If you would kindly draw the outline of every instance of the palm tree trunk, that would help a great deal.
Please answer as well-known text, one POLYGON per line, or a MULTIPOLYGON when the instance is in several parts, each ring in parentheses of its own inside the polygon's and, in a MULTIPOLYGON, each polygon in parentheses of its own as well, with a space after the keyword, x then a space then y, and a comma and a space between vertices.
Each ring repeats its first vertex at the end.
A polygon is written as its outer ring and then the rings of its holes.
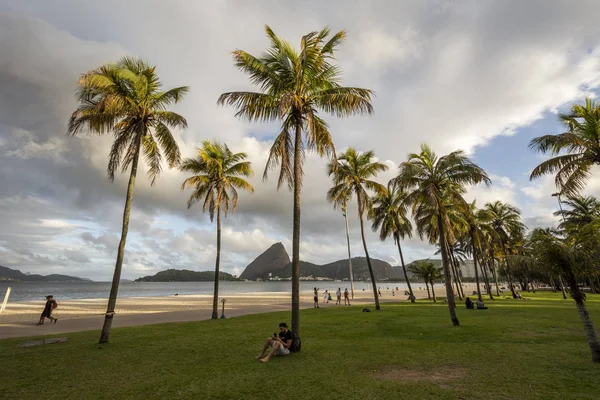
POLYGON ((501 242, 505 258, 506 274, 508 282, 513 298, 515 299, 517 298, 512 281, 512 279, 510 269, 510 264, 508 258, 508 256, 504 242, 501 242))
POLYGON ((485 265, 485 261, 483 255, 480 260, 480 266, 485 282, 487 294, 488 294, 491 300, 493 300, 492 290, 491 287, 490 282, 485 265))
POLYGON ((452 291, 451 280, 448 256, 446 250, 445 244, 446 244, 444 228, 442 220, 441 215, 437 215, 438 224, 439 238, 440 242, 440 246, 442 253, 442 257, 444 273, 446 290, 447 297, 448 303, 448 307, 451 319, 454 326, 460 326, 459 321, 456 315, 455 308, 455 303, 452 291))
POLYGON ((301 123, 297 123, 295 136, 294 159, 294 194, 293 217, 293 232, 292 255, 292 328, 293 343, 292 346, 297 352, 301 349, 300 330, 300 315, 299 292, 300 265, 299 262, 300 232, 300 209, 301 187, 300 183, 302 178, 302 154, 301 150, 302 142, 302 127, 301 123))
POLYGON ((580 318, 583 325, 586 337, 592 356, 592 361, 600 364, 600 342, 584 302, 584 295, 579 286, 571 265, 563 265, 563 269, 565 273, 565 276, 570 287, 571 295, 575 301, 580 318))
POLYGON ((563 299, 567 299, 564 285, 560 272, 558 275, 560 288, 561 288, 563 299))
POLYGON ((434 289, 434 283, 432 279, 430 283, 431 287, 432 294, 433 300, 433 302, 437 302, 437 300, 434 289))
POLYGON ((399 253, 404 276, 408 287, 410 296, 411 298, 411 302, 413 303, 415 302, 415 298, 410 282, 408 278, 404 260, 402 251, 400 243, 400 239, 398 235, 395 234, 395 238, 397 245, 399 253))
POLYGON ((477 266, 477 252, 475 243, 475 239, 473 230, 471 228, 471 239, 473 251, 473 258, 475 274, 476 281, 476 285, 478 297, 478 300, 482 301, 482 297, 480 287, 479 276, 477 266))
POLYGON ((496 269, 494 263, 495 263, 493 250, 490 246, 489 253, 490 253, 488 261, 488 267, 492 273, 492 275, 494 278, 495 285, 497 294, 495 294, 499 297, 500 295, 496 269))
POLYGON ((428 295, 428 299, 432 299, 431 298, 429 287, 427 280, 425 280, 425 283, 428 295))
POLYGON ((448 245, 448 252, 450 256, 450 260, 454 282, 456 289, 456 293, 459 297, 460 300, 464 299, 463 298, 460 282, 458 275, 458 272, 456 266, 456 261, 453 254, 453 250, 448 245))
POLYGON ((362 202, 359 196, 357 200, 358 202, 359 216, 362 240, 366 258, 370 276, 371 278, 373 288, 375 303, 375 309, 380 311, 380 306, 379 299, 375 277, 368 252, 366 241, 364 233, 364 227, 362 211, 363 211, 362 206, 362 202))
POLYGON ((217 250, 215 272, 213 301, 212 319, 218 319, 218 303, 219 291, 220 263, 221 241, 221 221, 220 206, 217 206, 217 250))
POLYGON ((353 274, 352 270, 351 253, 349 235, 349 228, 347 212, 346 204, 345 203, 343 207, 346 225, 347 246, 348 252, 349 275, 349 276, 351 284, 351 298, 354 299, 354 289, 353 274))
POLYGON ((121 274, 129 223, 131 209, 138 166, 141 138, 137 140, 136 149, 133 160, 129 179, 123 216, 122 231, 121 238, 119 243, 118 252, 107 308, 99 342, 101 344, 109 342, 109 337, 113 320, 121 274))

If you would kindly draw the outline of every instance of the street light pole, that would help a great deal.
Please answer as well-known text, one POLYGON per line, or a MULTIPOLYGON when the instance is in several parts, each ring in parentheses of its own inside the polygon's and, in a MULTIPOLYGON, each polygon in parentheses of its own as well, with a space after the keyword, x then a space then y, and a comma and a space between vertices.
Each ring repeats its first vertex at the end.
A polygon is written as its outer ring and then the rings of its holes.
MULTIPOLYGON (((557 192, 552 194, 552 197, 557 197, 558 202, 561 215, 563 223, 565 222, 564 212, 562 208, 561 192, 557 192)), ((564 286, 560 272, 558 275, 562 293, 563 297, 563 299, 567 299, 566 294, 564 288, 564 286)))
POLYGON ((347 244, 348 254, 349 270, 349 274, 351 286, 351 298, 354 299, 354 285, 352 268, 351 255, 350 247, 349 232, 349 231, 346 202, 344 201, 343 205, 342 206, 343 215, 345 218, 346 228, 347 244))

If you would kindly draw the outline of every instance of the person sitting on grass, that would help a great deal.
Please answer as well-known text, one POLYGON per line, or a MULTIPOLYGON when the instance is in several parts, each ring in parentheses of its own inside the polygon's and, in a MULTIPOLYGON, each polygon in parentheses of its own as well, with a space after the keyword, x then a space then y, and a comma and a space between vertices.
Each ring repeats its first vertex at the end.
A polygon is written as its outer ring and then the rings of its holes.
POLYGON ((489 308, 485 307, 483 300, 479 299, 477 302, 477 307, 478 311, 480 309, 487 309, 489 308))
POLYGON ((291 330, 290 332, 287 325, 284 321, 278 325, 280 330, 279 335, 274 333, 272 337, 267 339, 264 344, 263 348, 260 354, 254 358, 259 359, 264 363, 268 362, 273 354, 276 354, 280 356, 285 356, 289 355, 291 346, 293 341, 291 330), (270 346, 272 348, 265 357, 265 354, 270 346))
POLYGON ((50 320, 52 324, 53 321, 56 325, 57 319, 58 318, 53 318, 51 315, 53 311, 57 306, 57 304, 52 295, 47 295, 49 296, 46 296, 47 301, 45 305, 45 307, 41 315, 39 320, 38 325, 44 324, 44 322, 45 318, 51 319, 50 320))
POLYGON ((474 309, 474 304, 470 298, 468 297, 467 296, 465 303, 467 309, 474 309))

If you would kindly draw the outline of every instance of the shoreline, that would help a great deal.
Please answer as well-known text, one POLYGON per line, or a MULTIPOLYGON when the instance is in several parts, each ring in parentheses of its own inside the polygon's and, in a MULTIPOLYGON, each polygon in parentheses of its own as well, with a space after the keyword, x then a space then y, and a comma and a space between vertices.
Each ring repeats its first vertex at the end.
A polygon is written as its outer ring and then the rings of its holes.
MULTIPOLYGON (((64 300, 57 299, 58 307, 52 315, 59 319, 58 324, 37 325, 45 301, 29 301, 9 302, 0 317, 0 339, 15 337, 35 336, 100 329, 103 323, 107 302, 107 298, 64 300)), ((161 323, 203 320, 211 318, 213 295, 201 294, 118 298, 115 313, 114 327, 133 326, 161 323)), ((219 298, 218 314, 221 315, 221 299, 225 297, 225 316, 230 317, 260 313, 290 310, 291 292, 251 292, 243 293, 229 294, 219 298)), ((353 305, 373 305, 372 291, 355 291, 355 298, 351 301, 353 305)), ((382 291, 381 303, 409 301, 401 288, 397 295, 392 296, 391 291, 382 291)), ((301 291, 300 296, 300 307, 304 309, 313 307, 313 291, 301 291)), ((335 292, 328 304, 323 301, 323 291, 319 291, 319 306, 323 308, 336 306, 335 292)), ((416 286, 413 291, 417 299, 427 299, 427 291, 416 286)), ((468 297, 474 289, 473 285, 467 284, 463 289, 468 297)), ((443 286, 439 285, 435 293, 444 296, 443 286)))

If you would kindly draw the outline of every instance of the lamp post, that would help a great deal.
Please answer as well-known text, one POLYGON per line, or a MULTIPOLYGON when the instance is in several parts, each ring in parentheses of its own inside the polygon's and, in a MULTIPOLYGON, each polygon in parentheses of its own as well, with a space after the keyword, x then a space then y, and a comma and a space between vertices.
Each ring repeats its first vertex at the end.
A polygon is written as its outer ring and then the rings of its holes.
MULTIPOLYGON (((552 197, 557 197, 558 202, 561 216, 564 224, 565 220, 564 213, 562 207, 561 192, 557 192, 552 194, 552 197)), ((563 299, 567 299, 566 294, 564 288, 564 286, 560 272, 558 275, 562 293, 563 297, 563 299)))
POLYGON ((225 319, 226 317, 224 313, 224 309, 226 301, 226 299, 224 298, 221 300, 222 304, 222 313, 220 317, 221 319, 225 319))

